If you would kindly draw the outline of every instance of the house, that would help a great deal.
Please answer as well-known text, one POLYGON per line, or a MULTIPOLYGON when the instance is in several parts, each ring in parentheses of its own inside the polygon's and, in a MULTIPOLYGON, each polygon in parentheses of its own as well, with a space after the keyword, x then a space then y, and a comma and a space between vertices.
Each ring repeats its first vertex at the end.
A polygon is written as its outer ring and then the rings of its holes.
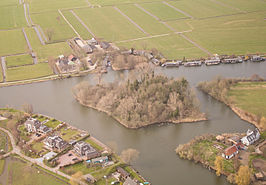
POLYGON ((248 146, 252 144, 260 138, 260 134, 258 129, 257 128, 253 131, 252 131, 248 129, 248 130, 245 137, 242 138, 241 141, 244 145, 248 146))
POLYGON ((80 156, 84 156, 88 159, 91 159, 99 156, 100 155, 99 152, 97 152, 90 144, 83 142, 85 141, 79 141, 81 142, 77 142, 74 147, 74 149, 75 153, 76 153, 80 156))
POLYGON ((93 50, 91 46, 89 45, 84 45, 82 48, 85 53, 88 54, 93 52, 93 50))
POLYGON ((238 149, 236 145, 232 145, 234 146, 231 146, 225 149, 223 154, 222 155, 223 157, 227 159, 231 159, 233 157, 237 154, 238 154, 238 149))
POLYGON ((72 54, 68 56, 68 61, 70 61, 74 62, 78 59, 73 55, 72 54))
POLYGON ((24 124, 28 132, 37 132, 38 130, 41 126, 42 125, 40 121, 34 118, 29 118, 24 124))
POLYGON ((122 168, 121 167, 117 167, 117 172, 121 174, 121 179, 124 180, 128 177, 129 177, 130 174, 122 168))
POLYGON ((124 185, 137 185, 137 183, 129 177, 128 176, 123 184, 124 185))
POLYGON ((91 38, 93 39, 87 41, 88 44, 91 45, 97 45, 98 43, 96 39, 95 38, 91 38))
POLYGON ((41 125, 38 130, 38 132, 46 134, 52 131, 52 129, 51 128, 46 126, 47 125, 41 125))
POLYGON ((83 41, 79 38, 75 38, 74 40, 77 45, 81 48, 83 48, 85 45, 83 41))
POLYGON ((102 49, 108 49, 110 46, 111 45, 107 42, 103 42, 105 41, 101 42, 100 41, 100 45, 102 49))
POLYGON ((92 159, 91 162, 94 164, 101 163, 108 162, 108 157, 106 156, 102 156, 104 157, 100 157, 92 159))
POLYGON ((64 150, 68 145, 69 144, 60 137, 58 136, 50 136, 44 141, 46 142, 44 142, 46 146, 50 148, 59 150, 60 151, 64 150))

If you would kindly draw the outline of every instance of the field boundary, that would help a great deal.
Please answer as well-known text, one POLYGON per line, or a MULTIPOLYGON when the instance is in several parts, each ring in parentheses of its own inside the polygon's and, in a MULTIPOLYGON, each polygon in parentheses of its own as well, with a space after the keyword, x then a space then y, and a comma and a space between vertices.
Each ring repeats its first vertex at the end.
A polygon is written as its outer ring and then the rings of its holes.
POLYGON ((190 19, 194 19, 194 17, 189 14, 185 12, 170 4, 164 1, 162 1, 162 3, 175 10, 178 12, 179 12, 186 16, 192 18, 190 19))

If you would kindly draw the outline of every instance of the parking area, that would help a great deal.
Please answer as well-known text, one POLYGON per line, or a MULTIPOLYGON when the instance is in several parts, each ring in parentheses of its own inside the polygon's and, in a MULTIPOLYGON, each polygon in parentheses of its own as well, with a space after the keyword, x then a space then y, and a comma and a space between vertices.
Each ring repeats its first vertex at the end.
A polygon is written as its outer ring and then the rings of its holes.
POLYGON ((74 164, 82 160, 81 158, 76 155, 73 151, 71 151, 67 152, 67 153, 63 155, 58 158, 59 165, 58 166, 59 168, 70 164, 74 164))

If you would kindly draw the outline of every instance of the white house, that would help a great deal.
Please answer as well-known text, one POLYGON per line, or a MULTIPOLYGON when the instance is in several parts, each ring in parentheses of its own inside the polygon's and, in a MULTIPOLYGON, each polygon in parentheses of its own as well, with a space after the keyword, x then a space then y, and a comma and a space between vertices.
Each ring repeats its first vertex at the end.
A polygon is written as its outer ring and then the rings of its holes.
POLYGON ((260 134, 258 129, 257 128, 253 131, 252 131, 248 129, 248 130, 245 137, 242 138, 241 141, 244 145, 248 146, 252 144, 260 138, 260 134))

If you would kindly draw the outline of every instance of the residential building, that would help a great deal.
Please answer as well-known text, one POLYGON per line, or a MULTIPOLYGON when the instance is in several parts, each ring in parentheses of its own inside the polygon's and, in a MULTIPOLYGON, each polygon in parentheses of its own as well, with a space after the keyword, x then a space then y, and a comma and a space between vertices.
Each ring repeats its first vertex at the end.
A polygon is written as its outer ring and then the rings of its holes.
POLYGON ((58 136, 50 136, 48 137, 47 138, 44 143, 46 144, 46 146, 52 149, 56 149, 60 151, 64 150, 67 146, 69 144, 60 137, 58 136))
POLYGON ((34 118, 29 118, 24 124, 28 132, 34 132, 34 133, 38 131, 38 130, 41 126, 42 125, 40 121, 34 118))
POLYGON ((121 179, 124 180, 128 177, 129 177, 130 174, 125 170, 123 168, 119 167, 117 167, 117 172, 121 174, 121 179))
POLYGON ((252 144, 260 138, 260 134, 258 129, 257 128, 253 131, 252 131, 248 129, 248 130, 245 137, 242 138, 241 141, 244 145, 248 146, 252 144))
POLYGON ((90 144, 83 142, 85 141, 81 141, 77 143, 76 143, 74 147, 74 151, 80 156, 82 156, 80 157, 84 156, 88 159, 91 159, 99 156, 100 155, 99 152, 97 152, 90 144))
POLYGON ((106 156, 102 156, 104 157, 100 157, 92 159, 91 162, 94 164, 101 163, 108 162, 108 157, 106 156))
POLYGON ((46 134, 52 131, 52 129, 51 128, 46 126, 47 125, 41 125, 38 130, 38 132, 45 134, 46 134))
POLYGON ((128 176, 123 184, 124 185, 136 185, 139 183, 137 183, 129 177, 128 176))
POLYGON ((223 154, 222 155, 223 157, 227 159, 231 159, 233 157, 237 154, 238 154, 238 149, 236 145, 232 145, 234 146, 231 146, 225 149, 223 154))

